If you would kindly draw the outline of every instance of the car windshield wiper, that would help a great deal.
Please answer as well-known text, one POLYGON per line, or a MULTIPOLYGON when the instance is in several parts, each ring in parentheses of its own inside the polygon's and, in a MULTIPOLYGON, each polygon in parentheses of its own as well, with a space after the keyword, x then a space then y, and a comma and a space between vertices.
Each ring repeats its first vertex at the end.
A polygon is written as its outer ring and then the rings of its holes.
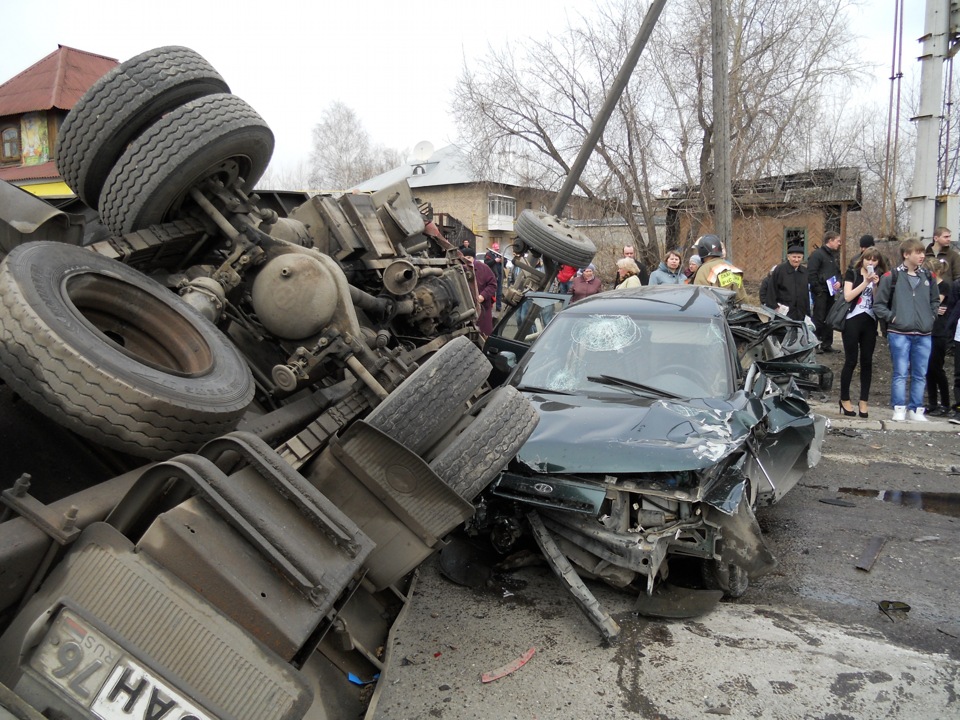
POLYGON ((516 387, 517 390, 538 393, 543 393, 565 395, 572 395, 575 394, 571 392, 553 388, 544 388, 536 386, 521 384, 516 387))
POLYGON ((597 376, 588 376, 586 379, 591 382, 603 385, 639 390, 660 397, 675 399, 682 399, 683 396, 634 381, 609 375, 604 374, 597 376))

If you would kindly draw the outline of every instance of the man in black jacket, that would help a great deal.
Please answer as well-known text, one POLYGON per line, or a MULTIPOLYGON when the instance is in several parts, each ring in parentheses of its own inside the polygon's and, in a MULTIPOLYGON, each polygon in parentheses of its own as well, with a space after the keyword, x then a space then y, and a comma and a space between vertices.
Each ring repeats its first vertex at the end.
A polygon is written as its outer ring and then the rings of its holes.
POLYGON ((793 319, 802 321, 809 312, 808 279, 808 271, 802 264, 804 253, 803 246, 790 246, 787 252, 787 261, 776 266, 771 273, 769 283, 770 300, 767 304, 793 319))
POLYGON ((820 341, 820 352, 833 352, 833 329, 825 320, 834 296, 842 287, 842 277, 839 264, 839 249, 841 241, 839 233, 828 231, 824 236, 822 245, 811 254, 808 263, 809 286, 813 297, 813 317, 817 336, 820 341))

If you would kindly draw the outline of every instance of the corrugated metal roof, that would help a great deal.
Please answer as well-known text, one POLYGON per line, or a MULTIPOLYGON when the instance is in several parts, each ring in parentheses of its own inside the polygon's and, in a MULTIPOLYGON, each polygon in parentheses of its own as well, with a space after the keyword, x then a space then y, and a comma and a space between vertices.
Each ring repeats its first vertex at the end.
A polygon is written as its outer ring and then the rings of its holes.
POLYGON ((18 181, 42 179, 56 179, 60 178, 54 161, 50 161, 41 164, 30 166, 9 166, 0 168, 0 179, 9 182, 14 183, 18 181))
POLYGON ((406 180, 411 188, 432 187, 480 182, 471 172, 464 152, 457 145, 449 145, 436 151, 426 160, 405 164, 358 184, 354 189, 360 192, 376 192, 401 180, 406 180))
POLYGON ((57 50, 26 69, 0 86, 0 117, 10 115, 53 109, 70 110, 95 81, 118 64, 118 60, 60 45, 57 50))

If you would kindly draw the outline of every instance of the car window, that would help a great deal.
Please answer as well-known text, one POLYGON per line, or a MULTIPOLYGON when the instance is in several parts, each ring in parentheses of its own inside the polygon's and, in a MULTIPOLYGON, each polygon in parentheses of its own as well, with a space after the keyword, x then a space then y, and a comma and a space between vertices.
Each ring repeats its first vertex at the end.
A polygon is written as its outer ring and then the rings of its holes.
POLYGON ((589 381, 588 377, 608 376, 647 386, 685 397, 725 397, 734 390, 727 336, 719 319, 693 321, 620 315, 595 315, 561 314, 532 347, 513 381, 518 387, 529 386, 568 392, 600 393, 629 392, 625 388, 611 389, 610 385, 589 381))
POLYGON ((526 343, 531 343, 538 338, 552 318, 565 307, 566 301, 561 299, 538 297, 525 297, 515 311, 501 323, 497 326, 496 334, 501 337, 526 343))

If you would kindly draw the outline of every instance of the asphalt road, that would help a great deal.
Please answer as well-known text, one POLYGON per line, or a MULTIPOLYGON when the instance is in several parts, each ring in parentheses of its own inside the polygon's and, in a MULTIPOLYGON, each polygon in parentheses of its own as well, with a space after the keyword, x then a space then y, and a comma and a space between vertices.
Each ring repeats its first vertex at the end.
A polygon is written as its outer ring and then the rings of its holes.
POLYGON ((754 583, 743 599, 722 603, 706 616, 684 620, 649 620, 632 612, 633 597, 596 584, 590 587, 623 628, 617 642, 604 643, 544 565, 503 574, 477 591, 457 586, 440 576, 435 560, 422 566, 415 599, 393 642, 394 662, 382 684, 376 718, 685 718, 718 715, 740 718, 950 718, 960 717, 960 590, 959 475, 951 472, 960 462, 959 427, 939 423, 936 428, 883 430, 875 419, 837 422, 826 438, 823 459, 780 504, 757 513, 768 543, 780 563, 775 571, 754 583), (532 648, 534 653, 526 664, 495 682, 481 683, 481 675, 519 659, 532 648), (883 546, 870 572, 855 568, 872 538, 883 537, 883 546), (908 603, 910 611, 883 614, 877 604, 884 600, 908 603))

